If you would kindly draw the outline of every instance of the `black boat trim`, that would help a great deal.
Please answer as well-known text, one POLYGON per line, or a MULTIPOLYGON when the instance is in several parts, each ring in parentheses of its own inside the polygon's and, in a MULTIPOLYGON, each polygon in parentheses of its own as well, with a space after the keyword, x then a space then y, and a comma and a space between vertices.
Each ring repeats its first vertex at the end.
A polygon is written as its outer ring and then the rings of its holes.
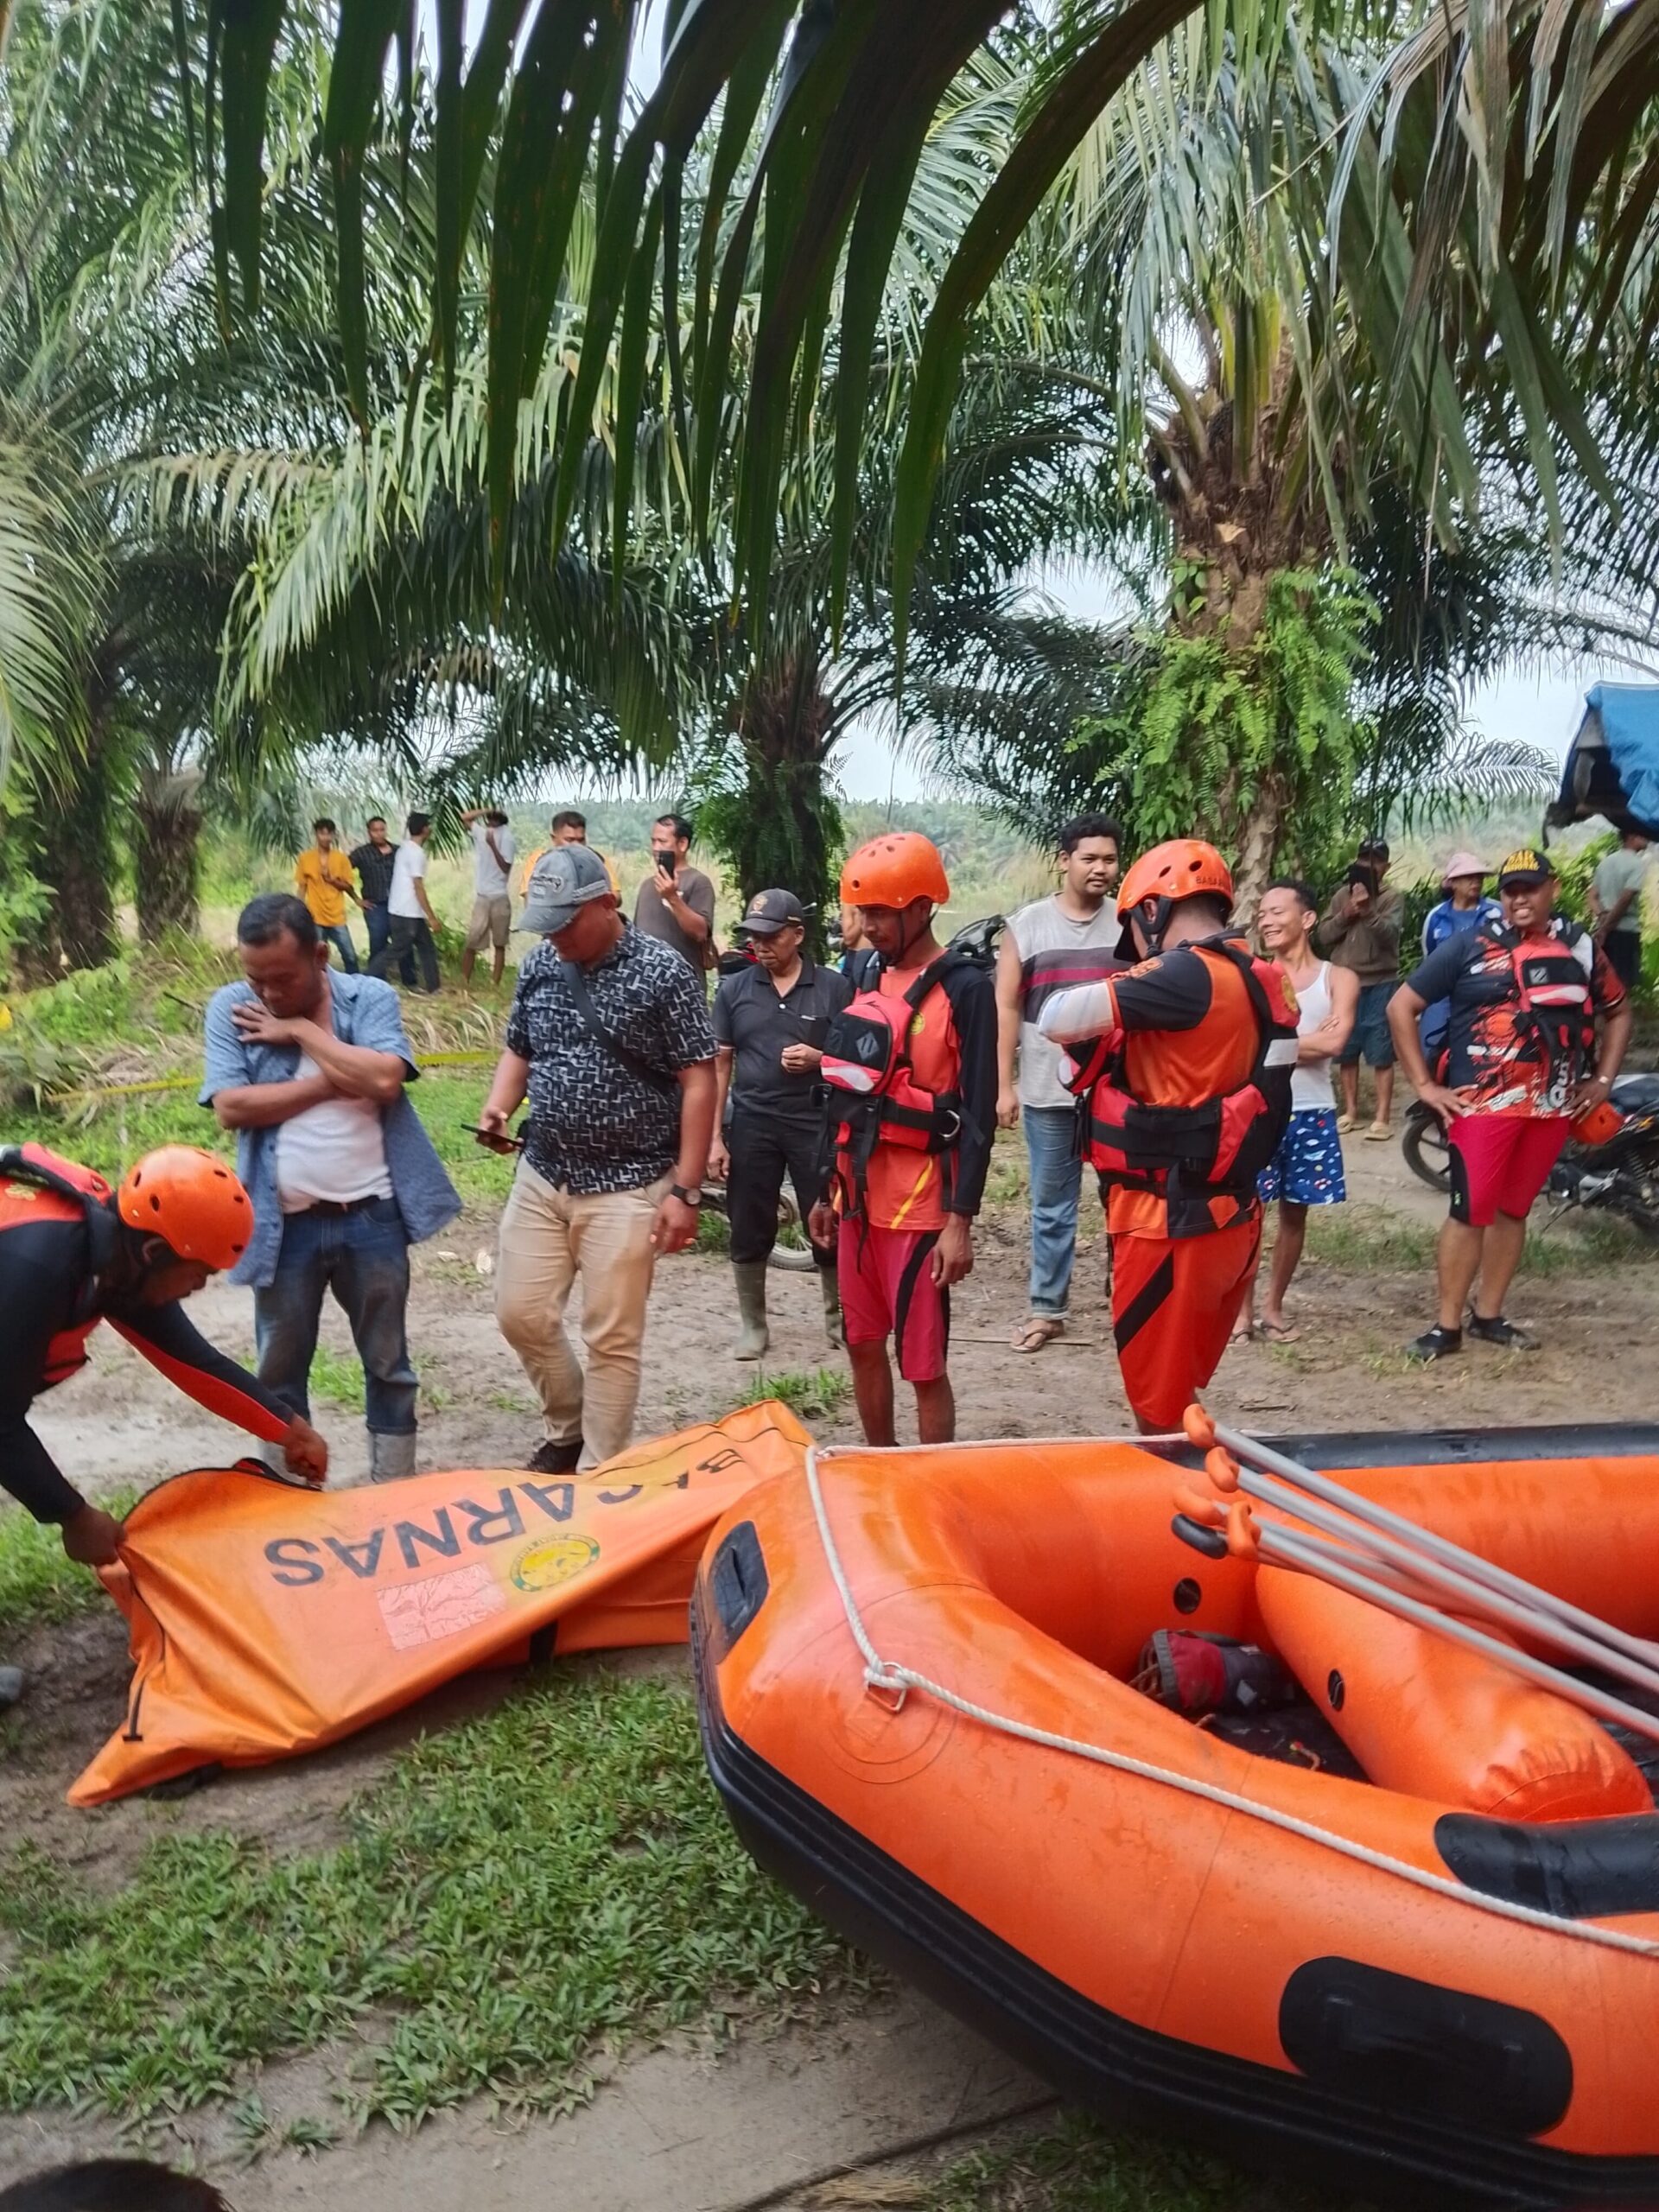
MULTIPOLYGON (((1659 1456, 1659 1423, 1577 1423, 1493 1428, 1392 1430, 1263 1435, 1262 1440, 1281 1453, 1322 1471, 1404 1466, 1429 1468, 1440 1465, 1659 1456)), ((1189 1465, 1201 1465, 1203 1455, 1182 1440, 1144 1440, 1144 1448, 1189 1465)))
POLYGON ((1434 1844, 1457 1879, 1473 1890, 1564 1918, 1596 1919, 1659 1910, 1659 1818, 1650 1812, 1589 1821, 1529 1824, 1499 1821, 1471 1813, 1443 1814, 1435 1823, 1434 1844))
POLYGON ((1592 2212, 1592 2207, 1654 2212, 1659 2206, 1659 2156, 1598 2158, 1481 2128, 1472 2110, 1454 2120, 1370 2101, 1287 2071, 1188 2044, 1114 2015, 1032 1961, 837 1817, 745 1745, 727 1722, 718 1691, 706 1581, 701 1577, 692 1606, 691 1649, 705 1760, 730 1817, 753 1857, 857 1946, 880 1958, 1077 2101, 1131 2125, 1155 2118, 1226 2156, 1425 2206, 1478 2205, 1491 2212, 1592 2212))

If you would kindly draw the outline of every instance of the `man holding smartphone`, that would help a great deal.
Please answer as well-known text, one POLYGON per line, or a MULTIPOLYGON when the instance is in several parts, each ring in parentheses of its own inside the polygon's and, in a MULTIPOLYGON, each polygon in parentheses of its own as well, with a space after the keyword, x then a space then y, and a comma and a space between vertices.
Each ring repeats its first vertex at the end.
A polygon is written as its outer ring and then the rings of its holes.
POLYGON ((633 922, 641 933, 669 944, 701 976, 715 966, 715 887, 709 876, 687 862, 692 825, 682 817, 671 813, 657 819, 652 829, 652 871, 639 887, 633 922))

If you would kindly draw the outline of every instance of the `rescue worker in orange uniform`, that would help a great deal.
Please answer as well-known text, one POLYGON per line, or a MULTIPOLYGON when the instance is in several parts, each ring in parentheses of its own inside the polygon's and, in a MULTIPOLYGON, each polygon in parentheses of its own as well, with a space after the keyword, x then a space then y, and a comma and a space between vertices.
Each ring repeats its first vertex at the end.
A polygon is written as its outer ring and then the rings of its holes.
POLYGON ((1255 957, 1230 925, 1235 887, 1223 855, 1205 842, 1181 838, 1153 849, 1127 872, 1117 903, 1140 963, 1123 974, 1054 996, 1039 1017, 1042 1033, 1071 1048, 1074 1087, 1087 1102, 1087 1155, 1102 1177, 1112 1249, 1114 1330, 1125 1391, 1142 1433, 1170 1432, 1218 1365, 1256 1264, 1262 1216, 1255 1183, 1287 1126, 1297 1045, 1297 1007, 1281 971, 1255 957))
MULTIPOLYGON (((87 1502, 62 1474, 28 1421, 33 1399, 86 1366, 87 1339, 104 1319, 166 1376, 207 1409, 268 1442, 283 1444, 289 1470, 316 1484, 327 1476, 327 1446, 312 1426, 203 1338, 184 1315, 180 1302, 237 1260, 252 1230, 252 1208, 242 1184, 222 1160, 190 1147, 166 1147, 137 1161, 116 1192, 94 1172, 34 1145, 0 1147, 0 1484, 41 1522, 57 1524, 68 1557, 97 1568, 116 1560, 121 1526, 112 1516, 87 1502)), ((15 1669, 0 1669, 0 1703, 12 1702, 22 1686, 15 1669)))
POLYGON ((837 1249, 839 1294, 861 1425, 870 1445, 895 1442, 891 1341, 899 1376, 915 1389, 919 1439, 925 1444, 953 1440, 957 1410, 948 1368, 950 1289, 973 1268, 971 1224, 980 1211, 994 1136, 997 1079, 995 1002, 991 976, 966 952, 940 945, 932 925, 950 893, 940 853, 925 836, 902 831, 874 839, 848 858, 840 884, 842 906, 856 907, 866 942, 880 957, 880 971, 830 1022, 818 1073, 831 1098, 835 1198, 813 1208, 810 1226, 815 1243, 837 1249))

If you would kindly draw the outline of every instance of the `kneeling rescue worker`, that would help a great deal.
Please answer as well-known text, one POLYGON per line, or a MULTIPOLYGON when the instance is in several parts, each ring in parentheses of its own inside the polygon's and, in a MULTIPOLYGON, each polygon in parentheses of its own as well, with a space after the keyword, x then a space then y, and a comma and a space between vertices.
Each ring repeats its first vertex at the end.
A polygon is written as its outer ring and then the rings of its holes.
POLYGON ((893 1338, 900 1376, 914 1387, 921 1442, 952 1441, 956 1408, 947 1366, 950 1287, 972 1271, 971 1223, 980 1209, 994 1135, 997 1079, 995 1002, 991 973, 968 954, 939 946, 932 920, 950 894, 940 853, 925 836, 895 832, 877 838, 850 855, 842 874, 842 902, 858 910, 866 942, 880 956, 880 971, 830 1023, 819 1074, 830 1095, 836 1198, 812 1209, 811 1235, 822 1247, 836 1243, 839 1293, 861 1424, 871 1446, 894 1443, 893 1382, 886 1340, 893 1338))
POLYGON ((1072 1086, 1086 1102, 1086 1154, 1103 1179, 1112 1247, 1114 1331, 1125 1391, 1142 1433, 1170 1432, 1218 1364, 1255 1266, 1262 1216, 1255 1185, 1287 1127, 1297 1046, 1297 1005, 1281 970, 1254 956, 1230 925, 1235 895, 1230 868, 1212 845, 1186 838, 1157 846, 1130 868, 1119 891, 1118 908, 1141 963, 1124 974, 1053 996, 1039 1017, 1042 1033, 1072 1048, 1072 1086))
MULTIPOLYGON (((315 1485, 326 1477, 328 1451, 320 1434, 255 1379, 209 1344, 185 1317, 180 1302, 237 1260, 251 1234, 253 1211, 242 1184, 223 1161, 190 1147, 169 1146, 140 1159, 115 1193, 99 1174, 33 1145, 0 1148, 0 1484, 41 1523, 56 1523, 69 1558, 97 1568, 115 1562, 121 1523, 83 1498, 61 1473, 27 1421, 34 1399, 85 1366, 88 1338, 104 1319, 174 1382, 207 1409, 267 1442, 283 1444, 289 1470, 315 1485)), ((0 1702, 11 1702, 22 1687, 14 1669, 0 1669, 0 1702)))

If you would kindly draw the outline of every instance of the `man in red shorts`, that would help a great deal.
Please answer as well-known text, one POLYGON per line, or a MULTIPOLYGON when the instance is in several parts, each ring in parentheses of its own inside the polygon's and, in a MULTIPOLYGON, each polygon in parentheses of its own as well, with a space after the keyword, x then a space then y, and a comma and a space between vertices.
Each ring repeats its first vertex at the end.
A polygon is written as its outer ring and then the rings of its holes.
POLYGON ((1124 1389, 1142 1433, 1170 1432, 1218 1364, 1256 1267, 1262 1219, 1255 1176, 1272 1157, 1289 1121, 1291 1072, 1297 1059, 1297 1009, 1281 971, 1251 954, 1230 924, 1234 892, 1230 872, 1214 846, 1182 838, 1153 849, 1128 871, 1117 902, 1140 963, 1123 974, 1054 996, 1039 1018, 1043 1033, 1071 1047, 1076 1088, 1088 1091, 1088 1155, 1105 1185, 1111 1249, 1114 1331, 1124 1389))
POLYGON ((1629 1042, 1632 1016, 1624 987, 1587 931, 1553 912, 1554 872, 1543 853, 1523 848, 1505 860, 1497 879, 1503 919, 1449 938, 1417 968, 1391 1002, 1389 1013, 1396 1051, 1419 1096, 1446 1125, 1451 1152, 1452 1198, 1438 1250, 1439 1317, 1435 1325, 1407 1348, 1414 1358, 1433 1361, 1460 1352, 1465 1332, 1482 1342, 1529 1350, 1525 1333, 1503 1316, 1504 1300, 1524 1247, 1526 1219, 1578 1116, 1607 1101, 1629 1042), (1426 1005, 1450 1001, 1449 1058, 1445 1084, 1434 1081, 1420 1046, 1418 1020, 1426 1005))
POLYGON ((995 1126, 997 1023, 993 978, 968 957, 943 949, 932 931, 935 912, 950 896, 942 858, 929 839, 911 832, 879 836, 849 857, 842 877, 842 903, 858 909, 865 941, 880 957, 880 976, 831 1026, 823 1070, 839 1128, 834 1197, 812 1211, 814 1241, 836 1243, 839 1289, 858 1411, 867 1442, 885 1446, 895 1443, 893 1377, 887 1344, 891 1337, 900 1376, 914 1387, 920 1441, 949 1442, 955 1437, 956 1407, 947 1365, 950 1287, 972 1271, 971 1223, 980 1209, 995 1126), (856 1089, 857 1064, 879 1039, 889 1043, 893 1082, 881 1096, 856 1089), (839 1046, 855 1087, 836 1089, 839 1046))

